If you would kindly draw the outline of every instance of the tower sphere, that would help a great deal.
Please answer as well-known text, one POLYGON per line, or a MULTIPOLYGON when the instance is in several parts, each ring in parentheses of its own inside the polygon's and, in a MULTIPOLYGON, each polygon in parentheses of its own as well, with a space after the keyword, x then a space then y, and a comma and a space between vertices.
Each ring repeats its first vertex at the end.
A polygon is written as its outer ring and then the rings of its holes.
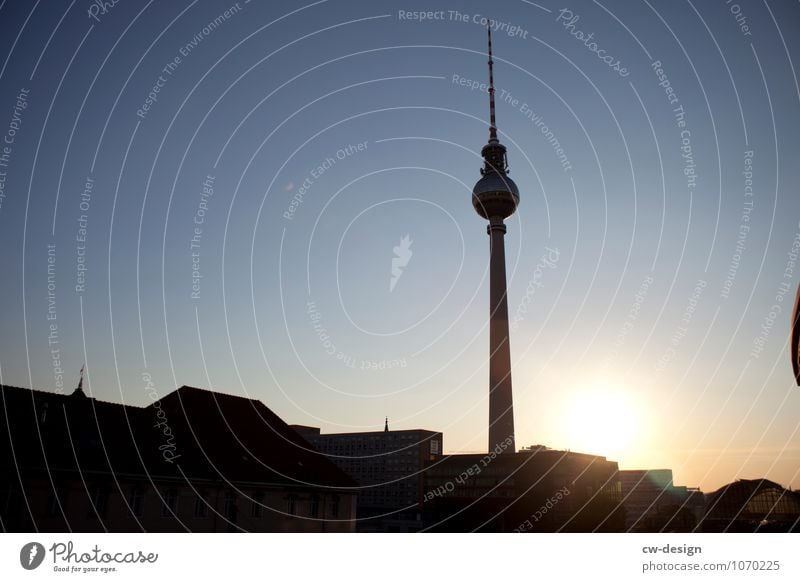
POLYGON ((495 139, 490 139, 489 143, 482 148, 482 155, 486 163, 481 170, 482 176, 473 188, 472 202, 477 213, 485 219, 498 218, 505 219, 514 213, 519 202, 519 191, 517 185, 507 174, 506 148, 495 139))
POLYGON ((476 184, 473 189, 472 202, 475 210, 483 219, 500 218, 505 219, 514 213, 519 202, 519 190, 514 181, 506 175, 495 173, 490 173, 483 176, 476 184))

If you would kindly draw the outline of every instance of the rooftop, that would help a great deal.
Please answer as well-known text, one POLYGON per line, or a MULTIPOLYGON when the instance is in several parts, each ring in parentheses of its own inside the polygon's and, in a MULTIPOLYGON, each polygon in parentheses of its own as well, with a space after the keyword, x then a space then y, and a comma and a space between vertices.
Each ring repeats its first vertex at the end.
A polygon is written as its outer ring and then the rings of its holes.
POLYGON ((295 486, 351 488, 355 483, 260 401, 188 386, 183 386, 145 407, 105 402, 96 399, 0 385, 0 466, 5 471, 34 471, 95 473, 139 475, 145 478, 170 478, 232 483, 291 484, 295 486))

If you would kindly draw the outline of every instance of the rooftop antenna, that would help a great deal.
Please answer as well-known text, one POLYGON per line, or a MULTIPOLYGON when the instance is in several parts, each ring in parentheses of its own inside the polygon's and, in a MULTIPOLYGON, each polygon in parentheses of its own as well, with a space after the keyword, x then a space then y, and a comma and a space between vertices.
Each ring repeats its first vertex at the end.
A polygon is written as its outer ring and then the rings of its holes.
POLYGON ((78 385, 76 389, 71 396, 86 398, 86 395, 82 388, 84 377, 85 363, 81 368, 79 373, 80 377, 78 385))

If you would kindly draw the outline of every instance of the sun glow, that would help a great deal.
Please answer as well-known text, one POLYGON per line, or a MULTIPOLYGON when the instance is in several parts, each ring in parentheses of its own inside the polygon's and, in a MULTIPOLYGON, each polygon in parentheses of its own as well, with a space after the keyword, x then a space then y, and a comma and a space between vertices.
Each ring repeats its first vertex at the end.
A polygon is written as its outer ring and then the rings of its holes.
POLYGON ((642 412, 635 394, 631 391, 612 384, 595 383, 574 390, 566 401, 561 418, 563 433, 569 448, 573 451, 598 454, 618 461, 629 457, 642 441, 642 412))

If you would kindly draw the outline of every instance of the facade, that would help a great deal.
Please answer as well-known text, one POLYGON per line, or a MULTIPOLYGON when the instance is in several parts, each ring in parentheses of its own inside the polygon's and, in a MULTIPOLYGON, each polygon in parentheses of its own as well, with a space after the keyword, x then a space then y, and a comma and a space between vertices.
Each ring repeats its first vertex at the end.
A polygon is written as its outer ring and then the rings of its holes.
POLYGON ((146 407, 119 405, 86 397, 80 389, 70 396, 5 386, 0 394, 0 524, 2 531, 212 532, 217 531, 353 531, 355 522, 356 484, 334 465, 309 448, 307 443, 261 402, 184 386, 146 407))
POLYGON ((422 529, 423 473, 426 466, 442 458, 443 444, 443 433, 420 429, 389 431, 387 427, 384 431, 345 433, 321 434, 319 428, 292 426, 311 444, 339 467, 359 485, 358 493, 357 530, 363 532, 414 532, 422 529))
POLYGON ((702 514, 704 502, 702 494, 698 490, 674 485, 672 471, 668 468, 654 470, 625 470, 619 472, 622 494, 622 502, 626 513, 625 530, 631 532, 688 532, 693 530, 702 514))
POLYGON ((737 480, 706 496, 706 507, 699 529, 705 532, 800 532, 800 493, 786 489, 778 484, 766 479, 737 480))
POLYGON ((563 532, 623 531, 624 519, 617 463, 598 456, 549 449, 538 446, 511 454, 494 450, 487 454, 449 455, 431 466, 425 474, 424 519, 427 531, 456 532, 563 532))

